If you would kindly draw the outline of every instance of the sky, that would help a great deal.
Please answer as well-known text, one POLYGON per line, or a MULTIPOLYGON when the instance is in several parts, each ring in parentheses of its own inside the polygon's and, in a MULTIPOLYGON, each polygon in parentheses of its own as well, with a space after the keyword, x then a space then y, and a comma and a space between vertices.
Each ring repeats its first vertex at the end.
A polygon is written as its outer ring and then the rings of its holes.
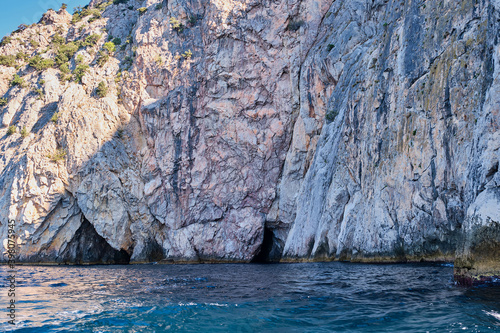
POLYGON ((27 24, 27 25, 38 22, 44 13, 50 8, 57 10, 61 7, 62 3, 66 3, 68 6, 67 11, 72 14, 74 7, 87 5, 91 0, 0 0, 1 5, 0 10, 0 39, 4 36, 8 35, 13 31, 21 24, 27 24))

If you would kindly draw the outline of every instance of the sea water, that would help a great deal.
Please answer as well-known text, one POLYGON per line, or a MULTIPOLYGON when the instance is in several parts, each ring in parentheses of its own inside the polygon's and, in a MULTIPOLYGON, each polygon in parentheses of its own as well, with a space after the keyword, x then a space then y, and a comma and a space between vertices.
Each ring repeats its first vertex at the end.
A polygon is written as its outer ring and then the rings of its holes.
MULTIPOLYGON (((118 266, 18 266, 16 276, 16 326, 8 325, 8 310, 7 283, 2 282, 2 330, 24 332, 496 332, 500 332, 500 287, 494 285, 466 288, 455 285, 453 281, 453 267, 449 264, 395 264, 387 265, 334 263, 269 264, 140 265, 118 266)), ((1 266, 0 273, 3 282, 7 277, 7 266, 1 266)))

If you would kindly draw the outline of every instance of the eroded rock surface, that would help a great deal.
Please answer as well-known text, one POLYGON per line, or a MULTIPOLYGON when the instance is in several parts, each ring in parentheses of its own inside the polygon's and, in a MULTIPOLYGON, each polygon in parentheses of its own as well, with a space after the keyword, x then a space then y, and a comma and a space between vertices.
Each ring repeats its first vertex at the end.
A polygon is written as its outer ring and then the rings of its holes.
POLYGON ((96 45, 82 45, 69 61, 69 70, 85 65, 89 66, 79 82, 65 80, 59 67, 37 71, 19 56, 14 67, 0 66, 0 89, 8 101, 1 111, 0 210, 0 234, 7 235, 7 219, 14 219, 22 236, 20 260, 61 262, 188 261, 315 260, 390 261, 423 260, 453 260, 457 254, 465 270, 457 275, 499 274, 498 253, 500 132, 498 64, 498 1, 383 1, 375 0, 231 1, 186 1, 130 0, 115 4, 92 0, 93 11, 77 22, 64 10, 48 12, 40 23, 12 35, 11 42, 1 47, 0 54, 16 56, 21 51, 29 57, 56 58, 55 33, 75 43, 95 34, 101 35, 96 45), (103 64, 103 46, 109 40, 119 44, 103 64), (94 252, 83 255, 82 244, 95 237, 94 252), (8 85, 15 72, 25 80, 25 87, 8 85), (108 94, 101 98, 95 91, 101 81, 108 87, 108 94), (497 250, 484 255, 484 247, 497 250), (7 135, 12 124, 18 131, 7 135))

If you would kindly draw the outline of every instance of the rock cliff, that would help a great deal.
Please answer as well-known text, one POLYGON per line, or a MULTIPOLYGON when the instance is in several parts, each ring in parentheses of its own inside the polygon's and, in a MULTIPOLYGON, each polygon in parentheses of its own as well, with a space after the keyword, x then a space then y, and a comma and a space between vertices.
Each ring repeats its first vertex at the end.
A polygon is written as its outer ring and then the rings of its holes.
POLYGON ((20 262, 103 263, 162 261, 185 262, 340 260, 377 261, 456 260, 457 277, 469 279, 500 274, 500 124, 499 1, 369 0, 279 0, 275 1, 229 0, 95 0, 71 15, 64 9, 48 11, 38 24, 21 28, 3 40, 0 50, 1 127, 0 132, 0 237, 7 238, 7 220, 15 220, 20 239, 20 262))

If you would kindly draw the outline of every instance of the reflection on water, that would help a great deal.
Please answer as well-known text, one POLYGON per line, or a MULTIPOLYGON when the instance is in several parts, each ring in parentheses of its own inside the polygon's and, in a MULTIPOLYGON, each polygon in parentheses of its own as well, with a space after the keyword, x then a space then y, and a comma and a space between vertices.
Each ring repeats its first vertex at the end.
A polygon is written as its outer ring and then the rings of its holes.
MULTIPOLYGON (((452 279, 453 268, 448 265, 369 265, 334 263, 313 263, 309 264, 229 265, 159 265, 64 267, 18 267, 17 305, 18 331, 25 332, 170 332, 489 332, 500 331, 500 287, 491 286, 466 289, 454 285, 452 279)), ((2 282, 2 309, 7 305, 6 284, 2 282)), ((1 321, 3 329, 12 329, 7 323, 6 311, 1 321)), ((6 266, 0 268, 1 281, 6 281, 6 266)))

